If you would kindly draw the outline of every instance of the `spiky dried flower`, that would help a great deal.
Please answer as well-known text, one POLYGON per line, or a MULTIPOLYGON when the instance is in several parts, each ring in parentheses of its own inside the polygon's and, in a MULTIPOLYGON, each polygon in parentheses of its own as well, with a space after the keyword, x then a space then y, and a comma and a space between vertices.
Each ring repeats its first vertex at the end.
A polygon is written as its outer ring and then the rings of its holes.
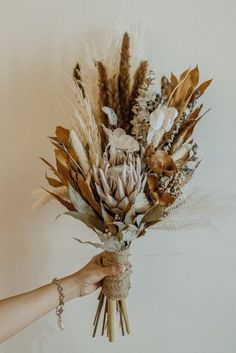
POLYGON ((127 213, 134 204, 137 197, 144 187, 145 181, 145 176, 142 174, 140 157, 136 157, 131 154, 121 153, 117 156, 117 159, 111 158, 105 153, 102 162, 99 166, 93 166, 93 177, 95 182, 96 190, 105 208, 112 213, 115 218, 118 215, 120 219, 123 219, 127 213))

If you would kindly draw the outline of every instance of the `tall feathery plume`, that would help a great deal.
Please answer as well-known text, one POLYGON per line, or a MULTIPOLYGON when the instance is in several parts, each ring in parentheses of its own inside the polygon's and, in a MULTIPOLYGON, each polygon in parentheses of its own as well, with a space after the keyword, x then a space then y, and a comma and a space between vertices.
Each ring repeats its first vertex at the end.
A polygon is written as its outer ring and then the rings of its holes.
POLYGON ((74 108, 74 113, 72 121, 74 129, 76 133, 80 138, 80 140, 84 147, 88 147, 88 152, 91 162, 91 164, 96 162, 97 158, 100 158, 101 154, 101 139, 100 130, 97 122, 93 113, 92 107, 90 102, 87 97, 84 98, 80 89, 75 90, 76 95, 75 100, 76 105, 74 108))
POLYGON ((120 100, 121 111, 122 115, 121 119, 121 123, 120 125, 125 128, 127 124, 129 111, 130 85, 131 87, 130 68, 130 40, 129 36, 127 32, 125 32, 122 42, 120 59, 120 63, 118 80, 118 84, 120 100))

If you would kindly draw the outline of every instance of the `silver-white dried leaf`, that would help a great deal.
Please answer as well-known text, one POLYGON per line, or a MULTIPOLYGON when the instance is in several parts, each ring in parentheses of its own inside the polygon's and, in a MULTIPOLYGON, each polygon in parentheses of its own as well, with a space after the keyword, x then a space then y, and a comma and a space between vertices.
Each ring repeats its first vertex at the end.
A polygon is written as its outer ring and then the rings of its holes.
POLYGON ((117 123, 118 119, 116 114, 114 110, 106 106, 104 106, 103 108, 102 106, 102 111, 106 114, 107 114, 109 122, 109 124, 113 126, 117 126, 117 123))
POLYGON ((144 213, 151 207, 147 198, 144 192, 142 190, 137 196, 135 200, 134 205, 133 207, 136 213, 144 213))

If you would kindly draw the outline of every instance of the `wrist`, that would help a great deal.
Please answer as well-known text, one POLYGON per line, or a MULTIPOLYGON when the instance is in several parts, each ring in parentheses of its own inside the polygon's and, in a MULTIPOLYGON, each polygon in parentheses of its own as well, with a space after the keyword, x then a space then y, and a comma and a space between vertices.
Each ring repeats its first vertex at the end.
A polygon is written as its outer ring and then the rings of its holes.
POLYGON ((67 276, 60 279, 60 281, 63 287, 65 296, 65 300, 66 302, 80 296, 80 284, 78 280, 74 274, 67 276))

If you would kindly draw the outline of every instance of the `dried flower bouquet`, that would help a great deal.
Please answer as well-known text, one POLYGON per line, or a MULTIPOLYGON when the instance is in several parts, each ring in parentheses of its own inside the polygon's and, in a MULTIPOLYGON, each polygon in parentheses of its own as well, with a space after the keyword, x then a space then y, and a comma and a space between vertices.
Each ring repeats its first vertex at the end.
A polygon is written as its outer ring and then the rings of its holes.
POLYGON ((198 67, 184 71, 178 78, 173 73, 169 78, 162 76, 160 94, 153 90, 154 74, 149 70, 147 61, 141 61, 135 69, 131 64, 129 33, 125 33, 121 41, 119 57, 116 56, 116 66, 100 61, 95 62, 96 72, 92 82, 84 78, 78 63, 75 67, 73 74, 75 89, 76 108, 74 114, 73 126, 70 130, 57 125, 55 137, 49 137, 55 148, 56 168, 42 157, 54 176, 46 176, 50 188, 43 191, 38 202, 45 203, 51 198, 55 198, 68 210, 64 213, 83 222, 96 233, 101 242, 78 242, 91 244, 104 250, 104 266, 112 264, 123 264, 128 269, 118 278, 109 277, 104 280, 94 323, 94 336, 97 329, 100 316, 103 310, 102 334, 106 331, 110 341, 114 340, 117 315, 119 319, 122 335, 130 332, 126 303, 126 299, 130 285, 130 277, 128 256, 131 243, 136 239, 146 234, 147 229, 155 224, 163 224, 174 211, 184 203, 180 198, 183 186, 190 181, 199 163, 197 152, 198 147, 192 136, 195 126, 202 117, 202 104, 198 105, 198 100, 212 81, 209 80, 199 84, 199 71, 198 67), (90 87, 96 82, 95 91, 90 87))

